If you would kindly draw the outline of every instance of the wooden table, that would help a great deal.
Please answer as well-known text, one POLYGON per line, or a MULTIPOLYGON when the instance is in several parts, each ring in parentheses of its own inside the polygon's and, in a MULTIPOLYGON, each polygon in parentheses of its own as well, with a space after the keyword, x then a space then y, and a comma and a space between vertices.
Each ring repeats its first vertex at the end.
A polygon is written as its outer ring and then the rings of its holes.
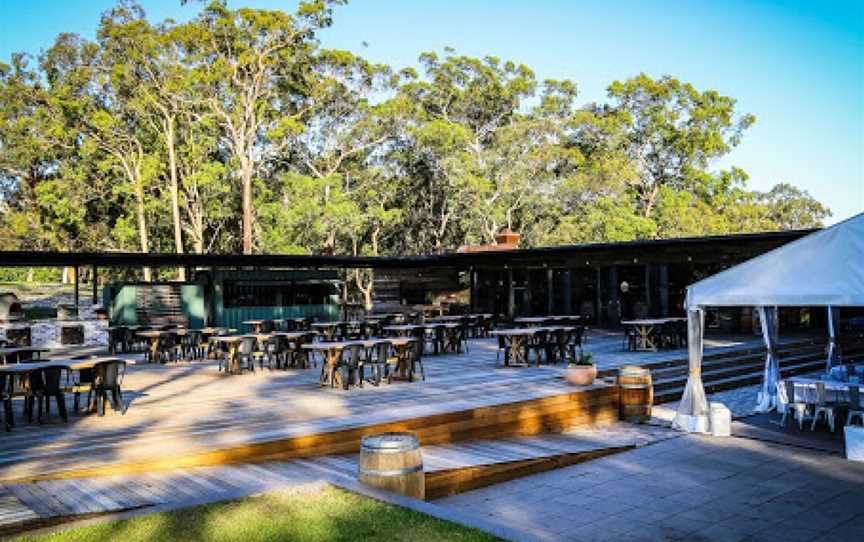
POLYGON ((242 324, 252 326, 254 333, 260 333, 264 324, 268 320, 248 320, 242 322, 242 324))
POLYGON ((518 317, 513 320, 514 324, 523 325, 527 327, 540 326, 544 324, 549 320, 549 316, 544 316, 540 317, 518 317))
POLYGON ((135 335, 148 339, 150 343, 148 350, 149 350, 149 354, 148 361, 153 364, 154 360, 162 363, 162 340, 163 338, 172 334, 176 334, 176 330, 148 330, 146 331, 138 331, 135 335))
POLYGON ((635 348, 636 351, 657 351, 658 349, 654 340, 653 334, 655 327, 664 324, 674 322, 686 321, 687 318, 675 317, 669 318, 638 319, 634 320, 622 321, 622 325, 633 327, 637 334, 635 348))
POLYGON ((209 341, 222 343, 226 345, 228 349, 226 355, 226 374, 239 374, 242 372, 240 368, 238 354, 238 348, 244 339, 244 337, 234 335, 226 336, 221 336, 210 337, 209 341))
MULTIPOLYGON (((0 366, 0 373, 12 376, 7 383, 9 397, 14 393, 14 382, 16 375, 23 386, 27 386, 32 373, 52 368, 56 368, 67 371, 92 369, 99 363, 118 361, 122 361, 129 365, 134 365, 135 361, 111 357, 94 357, 77 360, 50 360, 28 363, 17 363, 0 366)), ((58 405, 62 420, 67 421, 65 402, 61 401, 58 405)), ((96 397, 92 396, 86 412, 95 412, 96 397)), ((7 431, 11 421, 7 419, 7 431)))
POLYGON ((387 339, 393 346, 398 359, 396 371, 396 376, 400 379, 404 379, 410 382, 414 382, 414 365, 411 360, 412 356, 411 350, 415 348, 416 338, 410 337, 400 337, 387 339))
POLYGON ((503 336, 510 344, 509 355, 505 355, 504 366, 516 366, 525 367, 529 366, 527 358, 527 348, 528 342, 535 334, 539 328, 513 328, 509 329, 492 330, 492 335, 497 336, 503 336))
POLYGON ((403 324, 399 325, 384 326, 383 331, 388 331, 394 333, 399 336, 404 337, 408 337, 412 336, 419 329, 425 329, 427 326, 420 324, 403 324))
POLYGON ((346 347, 353 345, 359 345, 365 347, 363 341, 322 341, 320 342, 305 344, 301 348, 308 350, 321 352, 324 358, 320 380, 321 386, 330 385, 337 385, 347 390, 347 380, 343 381, 342 376, 336 370, 341 358, 343 352, 346 347))
POLYGON ((332 341, 333 338, 338 327, 344 323, 340 321, 332 321, 330 322, 317 322, 310 325, 314 328, 320 329, 325 341, 332 341))

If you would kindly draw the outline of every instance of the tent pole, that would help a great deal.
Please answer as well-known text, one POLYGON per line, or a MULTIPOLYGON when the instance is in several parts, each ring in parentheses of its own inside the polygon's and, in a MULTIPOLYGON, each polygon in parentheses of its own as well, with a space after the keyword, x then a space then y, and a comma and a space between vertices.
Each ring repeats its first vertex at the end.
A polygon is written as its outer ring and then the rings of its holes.
POLYGON ((709 428, 709 409, 701 376, 703 351, 704 317, 704 312, 701 307, 692 307, 688 305, 687 312, 688 344, 689 374, 683 395, 677 412, 672 423, 673 427, 688 432, 708 433, 709 428))

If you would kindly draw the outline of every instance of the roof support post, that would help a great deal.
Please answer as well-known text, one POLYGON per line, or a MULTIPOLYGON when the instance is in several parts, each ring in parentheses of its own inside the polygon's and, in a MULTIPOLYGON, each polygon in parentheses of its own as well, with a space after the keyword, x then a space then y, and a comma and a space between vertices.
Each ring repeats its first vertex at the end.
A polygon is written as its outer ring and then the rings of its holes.
POLYGON ((77 307, 79 304, 79 274, 80 268, 76 266, 73 268, 74 272, 74 305, 77 307))
POLYGON ((91 278, 92 284, 92 304, 95 305, 98 303, 98 291, 97 293, 98 285, 98 268, 94 265, 92 268, 92 274, 91 278))

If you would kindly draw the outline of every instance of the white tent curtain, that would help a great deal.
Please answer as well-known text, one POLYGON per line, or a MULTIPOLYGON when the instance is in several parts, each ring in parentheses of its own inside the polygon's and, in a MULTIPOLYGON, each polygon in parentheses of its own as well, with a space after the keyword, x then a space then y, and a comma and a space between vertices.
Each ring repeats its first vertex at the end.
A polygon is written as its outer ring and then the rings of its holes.
POLYGON ((777 408, 777 387, 779 380, 779 360, 777 355, 778 323, 778 312, 777 307, 769 307, 759 306, 758 310, 761 323, 761 329, 767 352, 763 376, 762 388, 758 395, 756 412, 769 412, 777 408))
POLYGON ((704 311, 698 308, 687 310, 689 374, 683 395, 673 422, 673 427, 689 432, 696 432, 707 433, 709 429, 709 408, 704 389, 701 376, 702 368, 704 320, 704 311))
POLYGON ((827 309, 828 331, 829 335, 828 339, 826 363, 826 373, 834 366, 842 364, 842 358, 837 344, 836 335, 836 328, 839 314, 837 308, 832 306, 828 306, 827 309))

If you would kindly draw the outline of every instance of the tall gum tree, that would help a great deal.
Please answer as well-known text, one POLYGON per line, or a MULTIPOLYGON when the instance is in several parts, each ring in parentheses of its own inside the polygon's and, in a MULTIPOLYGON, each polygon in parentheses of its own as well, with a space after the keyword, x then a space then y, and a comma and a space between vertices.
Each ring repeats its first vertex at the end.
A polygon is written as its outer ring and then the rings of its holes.
POLYGON ((229 10, 223 3, 214 1, 209 4, 196 19, 180 28, 193 68, 193 79, 199 87, 197 94, 202 97, 204 107, 220 127, 222 142, 228 152, 241 189, 242 211, 242 251, 251 254, 254 247, 254 224, 253 183, 269 160, 284 148, 285 142, 277 139, 278 135, 297 130, 308 85, 311 59, 317 45, 314 39, 314 31, 330 24, 331 3, 319 1, 300 4, 296 14, 290 15, 283 12, 249 9, 229 10))

